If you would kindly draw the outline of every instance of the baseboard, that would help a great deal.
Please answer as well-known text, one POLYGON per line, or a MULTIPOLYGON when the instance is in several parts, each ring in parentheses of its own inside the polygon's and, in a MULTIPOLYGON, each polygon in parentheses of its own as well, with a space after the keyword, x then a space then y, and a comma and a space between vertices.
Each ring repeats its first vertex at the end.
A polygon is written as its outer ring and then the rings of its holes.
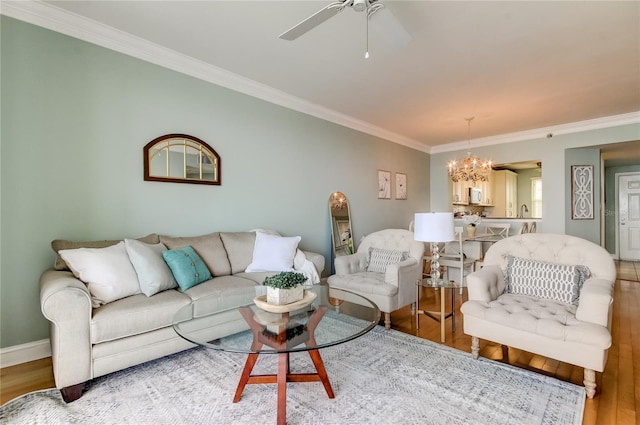
POLYGON ((51 356, 51 348, 49 339, 43 339, 45 340, 36 341, 24 344, 8 347, 0 349, 0 368, 3 368, 44 358, 51 356))

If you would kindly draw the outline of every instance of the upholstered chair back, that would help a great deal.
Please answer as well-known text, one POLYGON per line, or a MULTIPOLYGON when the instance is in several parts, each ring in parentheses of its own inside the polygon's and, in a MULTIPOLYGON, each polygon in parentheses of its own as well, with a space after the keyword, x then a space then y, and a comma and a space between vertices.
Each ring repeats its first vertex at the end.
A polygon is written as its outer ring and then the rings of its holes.
POLYGON ((536 233, 528 233, 507 238, 499 241, 492 245, 486 253, 484 259, 484 265, 499 265, 503 271, 507 269, 507 256, 519 257, 534 260, 566 265, 583 265, 589 268, 592 277, 614 281, 616 276, 615 266, 609 253, 603 248, 589 241, 569 235, 536 233))
POLYGON ((368 235, 363 239, 358 248, 358 253, 364 253, 369 259, 369 248, 375 248, 408 252, 409 256, 421 263, 424 250, 424 243, 414 240, 414 233, 404 229, 386 229, 375 232, 368 235))

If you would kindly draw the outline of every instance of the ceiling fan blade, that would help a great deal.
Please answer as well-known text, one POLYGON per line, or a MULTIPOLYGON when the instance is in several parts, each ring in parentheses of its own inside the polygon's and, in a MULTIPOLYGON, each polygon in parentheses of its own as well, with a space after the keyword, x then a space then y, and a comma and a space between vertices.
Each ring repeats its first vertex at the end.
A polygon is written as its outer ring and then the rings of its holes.
POLYGON ((340 12, 350 0, 342 1, 333 2, 280 35, 279 38, 290 41, 294 40, 340 12))
POLYGON ((411 43, 412 37, 393 14, 388 7, 378 3, 378 6, 369 13, 369 18, 371 23, 371 27, 376 32, 392 46, 396 48, 402 48, 411 43))

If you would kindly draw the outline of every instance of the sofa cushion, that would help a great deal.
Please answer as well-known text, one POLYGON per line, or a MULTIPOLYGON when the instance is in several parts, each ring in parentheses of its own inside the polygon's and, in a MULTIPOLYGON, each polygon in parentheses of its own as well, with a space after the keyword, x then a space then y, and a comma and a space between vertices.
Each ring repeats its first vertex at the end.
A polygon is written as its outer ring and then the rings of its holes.
POLYGON ((129 258, 137 274, 141 292, 149 297, 159 292, 177 287, 177 283, 161 253, 168 249, 161 243, 155 244, 147 244, 140 241, 129 239, 125 239, 125 244, 129 258))
POLYGON ((371 247, 369 250, 369 259, 367 269, 368 272, 384 273, 386 271, 386 267, 391 264, 396 264, 408 258, 408 253, 398 250, 394 250, 371 247))
POLYGON ((492 302, 470 301, 463 303, 462 310, 465 318, 471 316, 528 333, 534 334, 554 340, 594 345, 607 349, 611 343, 611 336, 606 327, 592 323, 577 320, 575 316, 576 307, 559 301, 535 298, 523 295, 511 294, 503 294, 492 302))
POLYGON ((176 290, 167 290, 150 297, 140 294, 122 299, 102 306, 93 310, 93 316, 91 320, 91 342, 95 344, 124 338, 171 326, 173 318, 178 309, 190 303, 190 298, 176 290))
POLYGON ((220 236, 227 254, 231 269, 232 274, 243 272, 252 261, 254 248, 256 237, 256 232, 221 232, 220 236))
POLYGON ((211 274, 207 267, 199 256, 191 246, 188 246, 178 249, 162 251, 162 256, 171 270, 181 290, 184 291, 205 281, 211 279, 211 274))
POLYGON ((558 301, 577 306, 581 287, 585 280, 590 277, 590 271, 586 266, 578 265, 565 265, 527 259, 518 257, 509 256, 505 275, 506 293, 518 294, 558 301))
POLYGON ((187 246, 192 246, 196 252, 204 262, 213 276, 221 276, 231 274, 231 267, 223 244, 219 232, 204 235, 191 237, 173 237, 162 235, 159 237, 161 242, 170 249, 178 249, 187 246))
POLYGON ((206 296, 211 295, 217 292, 229 290, 241 287, 254 287, 257 285, 254 281, 233 275, 228 276, 223 276, 215 277, 183 292, 194 301, 206 296))
MULTIPOLYGON (((84 248, 102 248, 115 245, 123 240, 110 240, 88 241, 75 241, 59 239, 51 241, 51 247, 57 255, 55 260, 54 267, 55 270, 65 271, 70 269, 64 260, 60 256, 58 251, 62 250, 84 248)), ((153 244, 159 243, 159 236, 156 234, 150 234, 144 237, 136 239, 142 242, 153 244)))
POLYGON ((276 272, 289 271, 293 271, 294 259, 301 236, 289 237, 285 237, 258 232, 257 231, 253 252, 252 262, 246 268, 245 272, 259 272, 272 271, 276 272))
POLYGON ((124 242, 122 241, 114 245, 103 248, 84 248, 60 250, 59 253, 76 277, 87 284, 94 308, 119 299, 141 293, 136 273, 129 259, 124 242))
POLYGON ((353 292, 367 296, 367 294, 379 295, 387 297, 395 295, 398 291, 398 286, 385 283, 384 280, 385 276, 384 273, 370 272, 359 272, 343 275, 333 275, 328 278, 328 282, 331 287, 353 292))

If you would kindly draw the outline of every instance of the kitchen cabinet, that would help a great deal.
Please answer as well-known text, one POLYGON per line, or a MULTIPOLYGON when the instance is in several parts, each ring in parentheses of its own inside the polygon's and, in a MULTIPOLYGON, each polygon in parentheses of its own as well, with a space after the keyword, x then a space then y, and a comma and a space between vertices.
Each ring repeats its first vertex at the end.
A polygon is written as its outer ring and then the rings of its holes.
POLYGON ((482 192, 482 199, 480 205, 485 206, 493 206, 493 193, 494 189, 493 188, 494 182, 493 171, 491 171, 489 175, 488 181, 478 182, 478 186, 482 192))
POLYGON ((457 182, 452 182, 452 201, 454 205, 468 205, 469 201, 468 196, 468 182, 464 181, 459 181, 457 182))
POLYGON ((517 175, 515 172, 508 170, 493 171, 493 197, 492 201, 494 206, 489 216, 494 217, 517 217, 517 175))

